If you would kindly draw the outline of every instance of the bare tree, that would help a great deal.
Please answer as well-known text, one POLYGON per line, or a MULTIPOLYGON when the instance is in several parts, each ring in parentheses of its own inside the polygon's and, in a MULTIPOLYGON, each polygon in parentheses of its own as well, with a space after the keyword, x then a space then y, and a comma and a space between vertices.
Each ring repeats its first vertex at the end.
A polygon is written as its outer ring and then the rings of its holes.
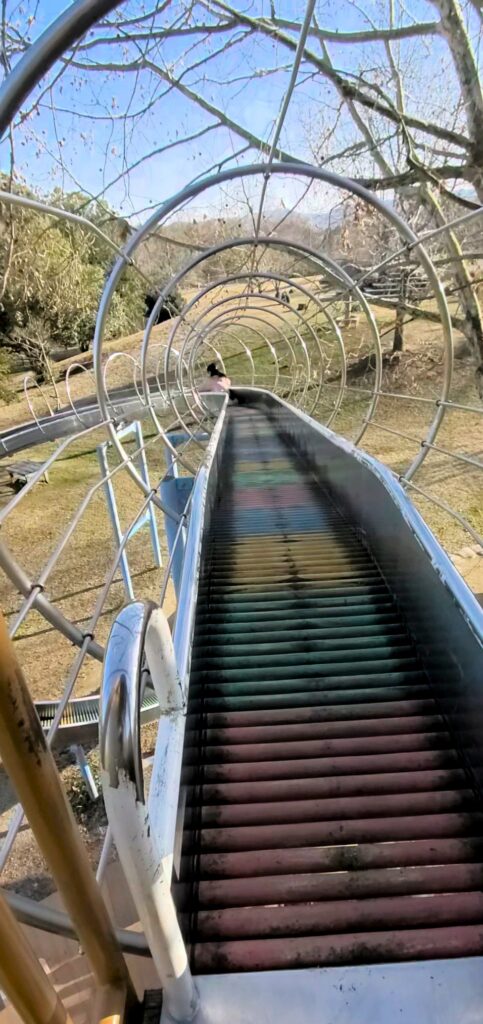
MULTIPOLYGON (((399 0, 388 0, 386 21, 374 22, 365 6, 344 0, 340 23, 346 14, 360 27, 339 32, 313 18, 303 45, 292 109, 303 109, 305 122, 312 125, 311 137, 300 131, 300 118, 288 115, 272 152, 273 120, 250 116, 254 85, 262 80, 275 109, 277 96, 283 97, 302 30, 302 17, 280 18, 274 0, 269 18, 259 2, 243 12, 226 0, 160 0, 149 8, 124 5, 75 46, 42 82, 12 127, 21 165, 22 146, 30 153, 34 145, 65 187, 77 187, 77 154, 88 147, 99 164, 95 197, 106 195, 131 218, 141 214, 136 181, 163 161, 183 166, 180 182, 211 171, 265 155, 290 161, 310 161, 345 173, 409 210, 420 224, 422 207, 427 227, 441 226, 457 213, 483 202, 483 100, 475 42, 482 30, 478 4, 455 0, 430 0, 435 17, 413 18, 399 0), (317 137, 321 108, 333 111, 317 137), (169 115, 176 97, 177 120, 169 115)), ((441 234, 434 254, 447 269, 454 294, 459 296, 461 315, 454 314, 454 324, 463 330, 479 367, 483 364, 483 328, 478 298, 465 258, 461 232, 441 234)), ((27 0, 22 10, 3 4, 2 50, 4 71, 22 54, 35 31, 35 0, 27 0)), ((200 239, 183 237, 166 226, 162 229, 173 248, 200 244, 200 239)), ((398 305, 398 345, 402 341, 401 304, 398 305)), ((271 216, 268 230, 275 230, 277 219, 271 216)), ((287 220, 291 203, 281 218, 287 220)))

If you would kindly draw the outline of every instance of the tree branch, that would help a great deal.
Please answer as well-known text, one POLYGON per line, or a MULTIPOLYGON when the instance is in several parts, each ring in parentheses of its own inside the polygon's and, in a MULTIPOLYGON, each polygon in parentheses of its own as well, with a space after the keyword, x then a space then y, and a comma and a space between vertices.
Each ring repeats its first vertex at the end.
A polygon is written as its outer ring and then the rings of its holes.
POLYGON ((480 169, 479 183, 481 200, 483 201, 483 94, 476 61, 468 34, 465 27, 462 10, 457 0, 430 0, 440 11, 443 33, 449 46, 460 85, 466 112, 466 118, 471 139, 473 162, 480 169))
MULTIPOLYGON (((370 96, 341 73, 306 47, 304 51, 304 59, 315 66, 321 74, 333 83, 344 97, 355 101, 399 125, 404 122, 411 128, 446 140, 466 149, 471 148, 471 141, 462 134, 407 114, 403 117, 390 102, 380 100, 370 96)), ((270 23, 235 10, 223 0, 201 0, 209 10, 212 5, 233 16, 237 16, 241 23, 251 26, 295 51, 297 45, 296 41, 270 23)), ((372 86, 382 95, 382 90, 377 86, 372 86)))
MULTIPOLYGON (((439 22, 419 22, 412 25, 382 29, 376 28, 366 31, 342 32, 323 28, 317 25, 311 27, 309 34, 323 41, 332 41, 338 43, 366 43, 407 38, 424 35, 436 35, 439 30, 439 22)), ((275 17, 270 22, 280 28, 300 32, 300 23, 286 19, 275 17)))

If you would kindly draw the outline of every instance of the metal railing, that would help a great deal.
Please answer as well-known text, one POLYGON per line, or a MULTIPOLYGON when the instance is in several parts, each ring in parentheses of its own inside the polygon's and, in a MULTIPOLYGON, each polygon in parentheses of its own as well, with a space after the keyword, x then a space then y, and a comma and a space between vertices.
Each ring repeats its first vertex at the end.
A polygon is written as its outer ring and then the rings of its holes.
MULTIPOLYGON (((139 736, 139 702, 146 671, 144 658, 146 645, 147 664, 172 745, 182 751, 185 706, 180 681, 177 674, 169 627, 161 609, 138 602, 124 608, 113 626, 107 647, 103 678, 100 735, 103 792, 110 824, 125 876, 136 906, 163 989, 167 1010, 171 1019, 182 1022, 191 1020, 196 1011, 198 1000, 171 891, 173 853, 169 848, 169 839, 162 837, 153 829, 146 804, 139 736)), ((180 774, 169 777, 175 800, 180 774)))
MULTIPOLYGON (((47 737, 48 744, 52 744, 66 707, 70 699, 87 654, 91 654, 99 660, 103 659, 103 648, 95 642, 95 631, 101 615, 123 553, 138 519, 142 516, 158 491, 155 487, 143 501, 134 518, 126 530, 113 558, 86 629, 82 631, 78 630, 75 636, 70 635, 71 626, 57 608, 48 602, 49 617, 58 628, 78 644, 79 649, 66 680, 63 693, 47 737)), ((96 482, 86 494, 36 581, 30 583, 29 592, 9 631, 12 639, 29 611, 40 604, 40 595, 47 604, 43 593, 46 583, 65 546, 77 527, 91 500, 106 481, 125 469, 125 464, 121 463, 96 482)), ((7 834, 0 848, 0 872, 4 869, 23 819, 22 810, 20 806, 12 817, 7 834)), ((191 495, 181 516, 166 507, 166 513, 177 525, 178 529, 161 588, 161 600, 165 595, 171 573, 174 552, 188 513, 191 495)), ((5 522, 11 509, 17 506, 27 491, 31 489, 40 477, 40 470, 35 479, 16 496, 0 516, 0 523, 5 522)), ((11 567, 14 561, 8 549, 2 544, 0 548, 0 563, 5 570, 14 573, 11 567)), ((132 459, 158 441, 156 436, 130 454, 132 459)), ((68 439, 58 449, 63 451, 72 439, 68 439)), ((158 487, 170 471, 168 469, 159 482, 158 487)), ((55 452, 49 464, 55 463, 55 452)), ((88 428, 86 432, 90 433, 93 428, 88 428)))

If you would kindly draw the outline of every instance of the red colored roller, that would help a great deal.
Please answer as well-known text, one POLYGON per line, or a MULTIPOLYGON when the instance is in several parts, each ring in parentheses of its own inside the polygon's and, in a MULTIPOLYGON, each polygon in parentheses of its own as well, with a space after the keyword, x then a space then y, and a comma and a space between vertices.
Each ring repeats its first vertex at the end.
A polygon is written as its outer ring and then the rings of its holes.
POLYGON ((483 887, 483 864, 466 863, 462 864, 427 865, 401 868, 369 869, 362 871, 338 871, 334 872, 237 878, 200 881, 198 891, 199 909, 219 907, 237 907, 341 899, 363 899, 376 896, 404 895, 476 890, 483 887))
MULTIPOLYGON (((316 757, 333 757, 385 753, 441 749, 452 745, 448 732, 426 733, 412 733, 406 734, 368 736, 333 739, 323 739, 251 744, 237 744, 233 742, 228 745, 218 746, 207 746, 203 748, 203 756, 208 763, 221 763, 260 762, 270 760, 302 759, 316 757)), ((191 757, 195 760, 200 756, 193 749, 191 757)))
MULTIPOLYGON (((255 826, 302 822, 320 822, 326 820, 343 820, 411 814, 416 815, 432 814, 450 811, 470 809, 475 806, 473 793, 468 788, 454 791, 395 792, 385 795, 370 795, 289 801, 280 801, 273 803, 240 804, 203 807, 201 818, 202 826, 207 828, 216 826, 222 828, 251 825, 255 826)), ((404 787, 401 781, 400 789, 404 787)))
POLYGON ((383 720, 414 715, 434 715, 436 711, 435 701, 430 697, 423 699, 373 703, 314 707, 264 710, 246 710, 223 712, 212 712, 205 715, 203 721, 206 729, 210 729, 272 725, 276 723, 300 723, 353 721, 358 722, 362 720, 378 718, 383 720))
POLYGON ((483 862, 483 837, 458 839, 452 838, 416 840, 342 846, 330 846, 289 849, 251 851, 249 857, 244 853, 205 853, 198 858, 199 879, 220 879, 314 872, 363 871, 368 869, 438 864, 479 863, 483 862))
MULTIPOLYGON (((445 749, 441 752, 437 750, 374 755, 362 755, 355 757, 315 758, 286 761, 253 762, 237 764, 209 764, 205 766, 203 775, 205 782, 234 782, 299 778, 360 773, 378 773, 448 767, 459 764, 459 760, 453 752, 445 749)), ((190 782, 193 776, 188 767, 185 773, 185 782, 190 782)))
POLYGON ((352 796, 372 794, 420 792, 434 790, 466 788, 468 779, 463 769, 428 769, 419 771, 393 772, 363 775, 359 774, 275 781, 262 781, 251 783, 232 783, 207 785, 200 788, 190 787, 187 791, 187 803, 196 805, 202 803, 204 808, 213 805, 229 804, 233 806, 246 803, 251 807, 257 803, 352 796))
POLYGON ((272 970, 277 969, 376 963, 394 960, 401 961, 483 955, 483 927, 478 925, 467 925, 406 931, 361 933, 276 939, 268 939, 196 944, 193 956, 194 970, 199 973, 272 970))
MULTIPOLYGON (((306 722, 275 725, 265 725, 246 727, 238 727, 203 730, 203 740, 207 746, 229 744, 264 744, 297 740, 346 739, 352 737, 364 737, 406 735, 413 733, 429 733, 442 732, 446 729, 443 720, 440 716, 429 716, 413 715, 413 716, 376 719, 367 718, 354 721, 306 722)), ((185 749, 189 749, 191 744, 198 745, 198 732, 187 732, 185 744, 185 749)))
POLYGON ((404 896, 282 905, 201 911, 196 918, 196 941, 235 939, 306 935, 324 935, 358 931, 382 930, 477 923, 483 921, 483 893, 474 891, 439 894, 427 896, 404 896))
POLYGON ((440 836, 453 836, 466 835, 483 830, 483 813, 446 813, 396 817, 328 821, 297 824, 276 825, 225 829, 205 829, 200 834, 200 850, 217 850, 221 851, 252 850, 341 843, 353 843, 377 841, 389 841, 406 838, 434 838, 440 836))

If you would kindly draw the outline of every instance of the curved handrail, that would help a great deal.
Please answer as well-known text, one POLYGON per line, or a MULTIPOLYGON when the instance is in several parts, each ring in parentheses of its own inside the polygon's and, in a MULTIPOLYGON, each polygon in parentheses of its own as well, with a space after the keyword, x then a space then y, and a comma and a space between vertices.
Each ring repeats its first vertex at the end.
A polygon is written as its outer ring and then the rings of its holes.
POLYGON ((95 384, 94 376, 91 369, 78 361, 77 361, 70 364, 67 370, 65 378, 65 387, 69 403, 76 418, 83 428, 85 424, 77 410, 74 400, 72 398, 70 388, 70 378, 74 369, 89 374, 95 384))
MULTIPOLYGON (((107 395, 108 394, 107 383, 107 372, 109 364, 122 357, 131 362, 133 366, 133 385, 138 398, 141 404, 145 404, 144 400, 144 396, 140 390, 139 390, 136 378, 136 371, 141 369, 138 360, 128 352, 119 350, 110 353, 105 362, 103 370, 103 385, 107 395)), ((112 401, 109 398, 109 404, 114 408, 112 401)))
POLYGON ((135 785, 137 801, 144 802, 144 784, 139 732, 140 726, 140 703, 146 677, 143 659, 146 628, 155 605, 152 601, 132 603, 123 609, 113 625, 106 650, 99 714, 100 748, 100 760, 109 777, 109 786, 119 788, 121 771, 135 785))
POLYGON ((171 890, 172 855, 166 856, 150 823, 144 796, 144 786, 139 731, 139 703, 145 671, 145 641, 147 646, 148 663, 162 714, 167 714, 172 731, 182 737, 184 709, 169 626, 162 610, 149 602, 134 602, 123 609, 115 620, 107 643, 103 677, 100 719, 100 751, 104 798, 110 825, 124 873, 131 891, 163 988, 169 1017, 175 1021, 190 1021, 197 1010, 198 1000, 171 890))
POLYGON ((32 373, 28 372, 23 379, 23 389, 25 398, 32 416, 39 430, 44 433, 43 428, 36 414, 30 399, 28 391, 29 386, 32 384, 38 389, 42 396, 49 411, 49 416, 52 417, 55 415, 48 398, 43 389, 35 379, 32 373))

